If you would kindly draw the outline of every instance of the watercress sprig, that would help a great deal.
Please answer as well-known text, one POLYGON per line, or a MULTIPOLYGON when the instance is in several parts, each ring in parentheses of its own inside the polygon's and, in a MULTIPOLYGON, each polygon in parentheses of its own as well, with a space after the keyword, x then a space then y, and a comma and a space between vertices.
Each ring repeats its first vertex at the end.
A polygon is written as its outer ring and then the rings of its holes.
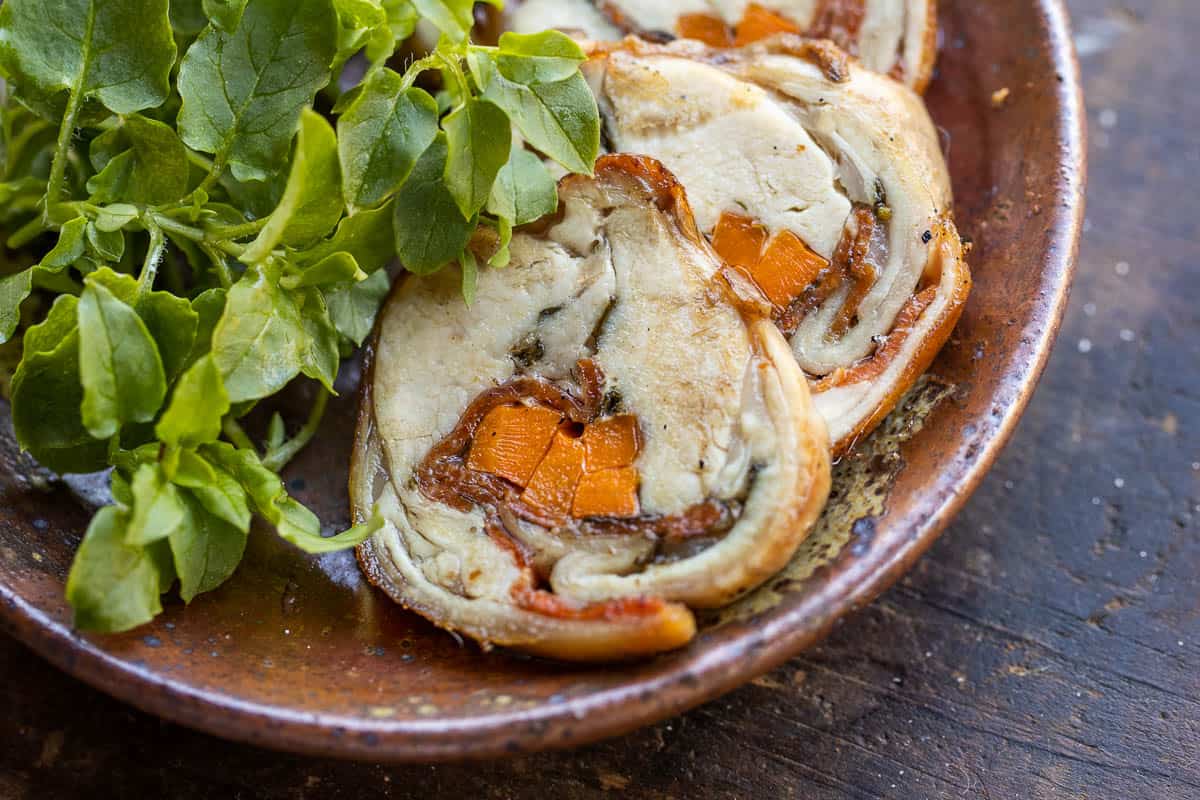
POLYGON ((379 528, 380 518, 328 537, 314 514, 288 494, 278 472, 317 434, 343 358, 365 341, 389 284, 389 262, 423 275, 457 262, 466 301, 472 302, 480 262, 503 267, 512 229, 553 211, 558 201, 548 158, 569 171, 590 172, 600 144, 597 107, 580 72, 583 51, 563 34, 504 35, 495 47, 472 43, 473 5, 469 0, 6 0, 0 7, 0 195, 0 343, 20 339, 22 353, 9 387, 13 425, 22 448, 60 474, 109 469, 112 504, 97 512, 80 545, 66 588, 79 628, 122 631, 152 619, 173 586, 185 602, 222 584, 240 563, 254 516, 304 551, 319 553, 353 546, 379 528), (240 422, 255 406, 303 377, 316 383, 316 400, 290 437, 283 416, 271 416, 264 442, 256 443, 240 422), (435 50, 398 70, 392 57, 423 17, 442 34, 435 50))

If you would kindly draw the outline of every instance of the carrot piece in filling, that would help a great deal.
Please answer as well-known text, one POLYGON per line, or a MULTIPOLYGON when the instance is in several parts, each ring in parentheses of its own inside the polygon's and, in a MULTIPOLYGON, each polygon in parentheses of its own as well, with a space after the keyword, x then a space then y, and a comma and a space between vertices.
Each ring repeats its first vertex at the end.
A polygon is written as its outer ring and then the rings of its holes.
POLYGON ((790 231, 782 231, 771 239, 764 254, 752 270, 751 277, 770 301, 779 309, 785 309, 829 266, 829 262, 813 251, 797 236, 790 231))
POLYGON ((638 493, 638 473, 635 467, 627 466, 586 473, 581 478, 575 493, 572 514, 575 518, 596 517, 628 517, 635 516, 639 513, 638 493))
POLYGON ((582 439, 585 450, 585 470, 591 472, 611 468, 631 466, 638 455, 640 443, 637 421, 633 415, 619 415, 595 421, 586 427, 582 439))
POLYGON ((712 47, 723 48, 731 46, 734 39, 732 29, 721 19, 713 15, 702 13, 689 13, 679 16, 676 25, 678 34, 681 38, 698 40, 712 47))
POLYGON ((778 33, 801 33, 799 27, 790 20, 755 3, 750 3, 747 8, 741 21, 737 26, 734 46, 739 47, 753 43, 778 33))
POLYGON ((562 418, 558 412, 542 406, 502 405, 490 410, 480 424, 472 442, 467 462, 468 468, 497 475, 510 481, 524 488, 549 449, 562 418))
POLYGON ((766 229, 751 218, 731 212, 723 212, 713 233, 712 240, 713 248, 724 261, 749 277, 762 256, 762 251, 767 239, 766 229))
POLYGON ((581 440, 560 429, 555 434, 549 450, 534 471, 520 499, 531 509, 552 518, 564 518, 570 514, 576 489, 584 467, 584 446, 581 440))

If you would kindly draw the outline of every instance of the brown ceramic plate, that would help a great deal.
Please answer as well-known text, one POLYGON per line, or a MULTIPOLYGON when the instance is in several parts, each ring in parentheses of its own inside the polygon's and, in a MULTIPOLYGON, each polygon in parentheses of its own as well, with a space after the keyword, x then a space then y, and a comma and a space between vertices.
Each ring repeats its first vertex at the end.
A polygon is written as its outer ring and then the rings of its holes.
MULTIPOLYGON (((584 743, 633 729, 704 702, 774 667, 819 639, 843 614, 870 601, 910 567, 960 508, 1008 439, 1046 361, 1066 299, 1081 220, 1084 173, 1083 113, 1066 14, 1059 0, 942 0, 942 62, 927 99, 946 135, 961 230, 973 239, 974 293, 956 335, 933 369, 933 375, 881 429, 838 467, 838 492, 816 535, 782 576, 710 623, 688 648, 647 663, 587 669, 542 662, 463 645, 401 610, 364 583, 349 552, 309 559, 260 531, 252 536, 247 559, 232 582, 186 607, 175 603, 156 622, 131 634, 110 638, 73 633, 62 591, 66 572, 88 516, 86 491, 48 483, 17 453, 9 433, 0 439, 0 622, 60 668, 145 710, 219 735, 277 748, 354 758, 420 760, 490 756, 584 743), (1004 107, 992 107, 993 91, 1011 90, 1004 107)), ((289 486, 330 524, 347 520, 346 481, 355 399, 345 391, 322 436, 289 470, 289 486)))

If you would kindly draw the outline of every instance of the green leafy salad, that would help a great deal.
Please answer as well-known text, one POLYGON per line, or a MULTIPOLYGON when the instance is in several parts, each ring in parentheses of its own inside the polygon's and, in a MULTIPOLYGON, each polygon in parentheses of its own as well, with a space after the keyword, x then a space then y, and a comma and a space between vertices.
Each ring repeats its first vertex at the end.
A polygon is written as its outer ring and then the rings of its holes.
POLYGON ((288 541, 311 553, 352 547, 373 533, 379 520, 327 537, 315 515, 287 493, 278 472, 316 433, 342 359, 364 342, 389 286, 389 263, 421 275, 458 262, 465 301, 472 302, 479 262, 469 245, 479 231, 491 231, 488 266, 503 268, 512 229, 556 210, 556 187, 543 155, 572 172, 590 173, 600 144, 596 104, 580 71, 583 51, 562 34, 504 35, 496 47, 472 44, 473 3, 464 0, 7 0, 0 7, 0 115, 0 226, 6 237, 0 263, 0 340, 22 348, 10 389, 12 420, 20 446, 59 474, 110 469, 113 503, 94 514, 75 559, 66 588, 78 628, 116 632, 142 624, 161 612, 161 595, 176 587, 184 602, 223 583, 240 563, 254 515, 288 541), (290 423, 276 414, 257 445, 238 420, 301 376, 321 386, 308 418, 290 423), (403 59, 398 53, 422 21, 441 33, 436 50, 403 59))

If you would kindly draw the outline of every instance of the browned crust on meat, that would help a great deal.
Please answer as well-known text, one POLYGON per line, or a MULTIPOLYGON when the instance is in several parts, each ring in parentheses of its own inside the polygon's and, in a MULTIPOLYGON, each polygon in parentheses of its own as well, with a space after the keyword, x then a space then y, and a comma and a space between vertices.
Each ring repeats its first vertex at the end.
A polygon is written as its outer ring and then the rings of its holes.
POLYGON ((726 66, 753 56, 768 54, 792 56, 813 64, 833 83, 843 83, 850 79, 850 64, 858 62, 830 40, 806 38, 795 34, 781 33, 742 47, 734 48, 718 48, 692 40, 678 40, 668 43, 655 43, 632 35, 616 42, 588 42, 583 45, 589 58, 601 59, 619 51, 640 57, 665 56, 689 59, 718 66, 726 66))
MULTIPOLYGON (((894 408, 903 396, 929 368, 948 340, 962 313, 971 290, 972 280, 969 268, 965 260, 964 249, 955 226, 947 218, 936 232, 937 242, 931 253, 925 273, 939 276, 938 287, 942 284, 943 271, 949 271, 951 284, 948 303, 938 311, 932 328, 925 334, 917 355, 906 363, 904 370, 870 416, 865 417, 852 431, 833 444, 834 457, 841 457, 861 438, 876 428, 894 408)), ((830 388, 837 383, 827 378, 812 388, 819 394, 826 379, 830 382, 823 388, 830 388)), ((924 322, 924 315, 931 312, 926 309, 918 319, 917 326, 924 322)))

